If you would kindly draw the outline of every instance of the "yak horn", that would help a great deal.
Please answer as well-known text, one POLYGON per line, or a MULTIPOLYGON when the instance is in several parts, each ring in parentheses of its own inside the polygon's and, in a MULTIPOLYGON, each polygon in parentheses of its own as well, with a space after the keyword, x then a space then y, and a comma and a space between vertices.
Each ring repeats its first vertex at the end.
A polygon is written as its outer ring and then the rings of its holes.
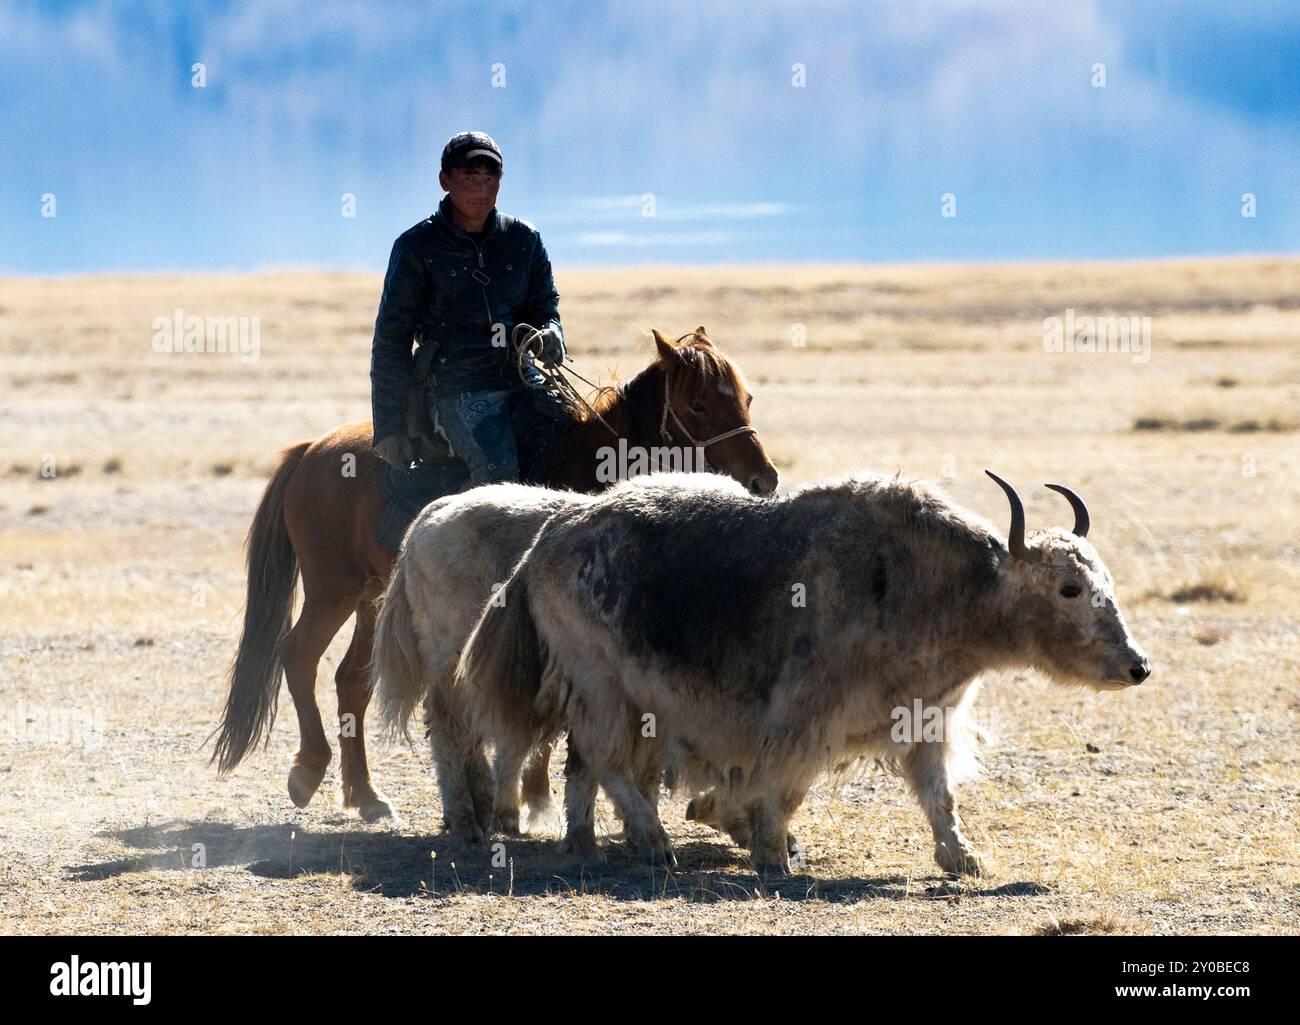
POLYGON ((1086 537, 1090 524, 1090 519, 1088 511, 1084 502, 1075 492, 1065 486, 1056 484, 1048 484, 1044 486, 1061 494, 1069 501, 1075 515, 1075 523, 1072 529, 1072 533, 1081 538, 1086 537))
POLYGON ((1022 502, 1014 488, 991 470, 986 469, 986 474, 1003 489, 1011 507, 1011 522, 1008 534, 1008 549, 1015 558, 1030 561, 1035 559, 1025 544, 1025 515, 1022 502))

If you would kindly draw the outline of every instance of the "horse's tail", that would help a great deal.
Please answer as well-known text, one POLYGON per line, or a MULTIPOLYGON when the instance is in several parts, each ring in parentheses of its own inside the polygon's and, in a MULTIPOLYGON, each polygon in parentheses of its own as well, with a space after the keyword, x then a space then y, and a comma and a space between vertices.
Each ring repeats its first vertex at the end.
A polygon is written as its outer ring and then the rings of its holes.
POLYGON ((374 634, 372 664, 377 683, 381 714, 385 728, 393 735, 406 735, 409 718, 417 703, 426 696, 429 683, 414 626, 410 601, 406 591, 405 558, 400 556, 383 599, 374 634))
POLYGON ((311 442, 302 442, 283 451, 279 463, 265 489, 246 539, 248 576, 243 625, 238 650, 228 675, 230 687, 212 759, 218 762, 221 774, 231 771, 263 737, 268 737, 275 715, 282 667, 278 649, 279 643, 290 628, 298 570, 298 560, 291 543, 283 513, 286 488, 311 442))
POLYGON ((465 706, 474 708, 486 727, 486 734, 500 739, 511 738, 516 749, 526 750, 540 739, 541 722, 533 706, 540 691, 544 661, 541 642, 529 607, 525 560, 488 603, 465 645, 456 669, 455 686, 467 690, 465 706))

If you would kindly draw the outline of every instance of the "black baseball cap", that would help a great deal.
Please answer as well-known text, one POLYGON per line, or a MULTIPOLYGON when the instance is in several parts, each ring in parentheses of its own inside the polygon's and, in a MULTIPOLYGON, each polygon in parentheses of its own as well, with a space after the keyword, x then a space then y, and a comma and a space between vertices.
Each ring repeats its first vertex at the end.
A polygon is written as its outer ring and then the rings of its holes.
POLYGON ((487 133, 476 131, 466 131, 452 136, 444 147, 441 158, 441 170, 447 171, 464 166, 477 157, 485 157, 497 164, 499 170, 503 169, 503 162, 500 150, 495 142, 487 133))

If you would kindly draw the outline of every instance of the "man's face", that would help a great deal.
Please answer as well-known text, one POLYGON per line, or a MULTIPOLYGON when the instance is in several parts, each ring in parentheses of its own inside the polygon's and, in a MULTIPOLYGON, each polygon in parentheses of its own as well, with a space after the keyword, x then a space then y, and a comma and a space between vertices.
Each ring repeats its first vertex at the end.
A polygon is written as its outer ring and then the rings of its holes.
POLYGON ((468 167, 456 168, 449 172, 440 172, 439 179, 441 186, 449 193, 451 204, 464 220, 476 222, 486 217, 495 205, 501 179, 500 171, 483 163, 473 163, 468 167))

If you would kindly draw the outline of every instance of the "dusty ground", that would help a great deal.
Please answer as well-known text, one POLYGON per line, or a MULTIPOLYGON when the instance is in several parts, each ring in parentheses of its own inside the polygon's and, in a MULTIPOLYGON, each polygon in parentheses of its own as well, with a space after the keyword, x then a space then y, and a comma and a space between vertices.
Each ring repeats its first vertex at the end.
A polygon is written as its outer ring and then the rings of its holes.
MULTIPOLYGON (((373 276, 308 275, 0 280, 0 351, 3 355, 0 466, 0 926, 6 932, 769 932, 1296 932, 1300 922, 1297 792, 1300 787, 1300 433, 1300 260, 1260 260, 1118 265, 768 268, 561 273, 563 315, 583 374, 633 373, 648 359, 647 327, 677 335, 701 323, 743 366, 757 395, 754 418, 787 484, 863 466, 944 480, 955 498, 1002 523, 1006 501, 980 472, 991 465, 1022 488, 1032 523, 1068 522, 1066 504, 1036 483, 1061 480, 1083 493, 1093 510, 1093 539, 1113 570, 1129 620, 1157 664, 1150 682, 1122 695, 1064 690, 1030 674, 991 678, 978 705, 998 737, 985 778, 959 794, 972 839, 998 866, 993 879, 949 884, 935 873, 928 827, 899 780, 881 775, 817 788, 795 822, 811 857, 807 876, 762 889, 739 851, 682 818, 682 800, 667 800, 664 817, 683 867, 671 877, 630 862, 615 845, 605 874, 575 875, 547 833, 508 844, 505 868, 442 838, 427 752, 371 741, 373 774, 405 816, 399 825, 367 826, 338 812, 327 785, 306 811, 291 807, 283 783, 297 735, 286 696, 269 748, 220 781, 200 749, 219 712, 243 594, 241 541, 277 449, 368 413, 368 349, 379 283, 373 276), (260 358, 152 352, 152 320, 179 307, 195 315, 260 316, 260 358), (1130 313, 1152 318, 1152 355, 1044 352, 1043 317, 1130 313), (201 843, 207 868, 191 867, 201 843)), ((322 712, 333 717, 332 671, 347 641, 343 633, 321 667, 322 712)))

